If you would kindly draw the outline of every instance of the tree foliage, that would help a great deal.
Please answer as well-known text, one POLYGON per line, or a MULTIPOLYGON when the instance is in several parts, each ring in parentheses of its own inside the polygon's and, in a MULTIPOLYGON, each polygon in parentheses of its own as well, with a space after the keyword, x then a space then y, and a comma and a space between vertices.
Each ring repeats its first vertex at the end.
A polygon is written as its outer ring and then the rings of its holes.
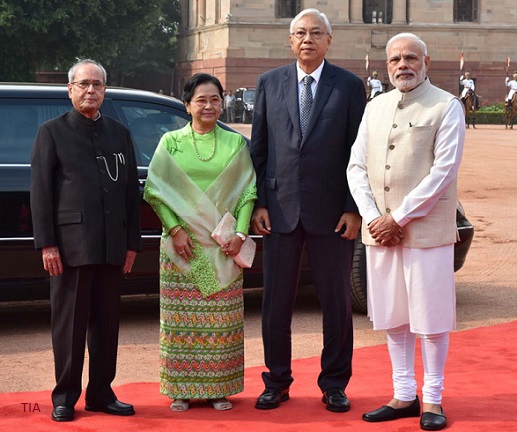
POLYGON ((179 20, 179 0, 66 0, 0 0, 0 81, 34 81, 36 72, 40 70, 53 70, 66 71, 79 58, 92 58, 102 63, 110 72, 111 84, 122 84, 125 77, 148 71, 155 71, 171 67, 174 60, 176 42, 175 37, 179 20))

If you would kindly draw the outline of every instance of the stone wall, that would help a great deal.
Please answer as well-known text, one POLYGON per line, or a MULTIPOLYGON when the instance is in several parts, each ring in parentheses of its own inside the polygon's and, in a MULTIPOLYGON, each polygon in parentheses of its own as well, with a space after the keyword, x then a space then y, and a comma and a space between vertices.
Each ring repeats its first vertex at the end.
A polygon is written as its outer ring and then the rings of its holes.
MULTIPOLYGON (((460 51, 464 53, 465 69, 469 69, 476 82, 483 103, 492 103, 502 101, 506 92, 504 84, 506 56, 513 60, 515 67, 510 66, 510 74, 517 67, 517 11, 514 0, 479 0, 479 23, 453 23, 453 0, 393 0, 393 24, 364 24, 362 16, 362 0, 307 0, 302 3, 305 8, 315 7, 328 15, 333 28, 333 41, 327 57, 330 61, 348 69, 365 79, 369 72, 365 70, 365 55, 369 52, 370 70, 377 69, 384 82, 388 83, 385 67, 385 44, 390 37, 400 32, 410 31, 418 35, 426 42, 431 59, 429 75, 433 83, 453 93, 458 94, 459 65, 460 51)), ((289 30, 290 18, 275 18, 275 0, 183 0, 181 32, 178 39, 180 45, 175 84, 176 92, 180 91, 186 79, 196 72, 204 71, 215 74, 227 89, 253 86, 260 73, 294 60, 289 43, 289 30)))

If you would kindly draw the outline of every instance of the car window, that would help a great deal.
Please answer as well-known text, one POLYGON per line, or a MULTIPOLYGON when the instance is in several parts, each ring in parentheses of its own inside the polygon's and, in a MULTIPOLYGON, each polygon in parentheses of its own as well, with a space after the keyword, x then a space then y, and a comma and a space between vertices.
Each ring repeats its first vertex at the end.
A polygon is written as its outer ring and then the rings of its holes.
POLYGON ((135 149, 137 160, 140 165, 148 165, 153 155, 157 145, 160 139, 164 133, 184 127, 191 120, 186 113, 173 107, 158 104, 130 101, 113 100, 113 104, 117 110, 122 122, 130 129, 135 149))
POLYGON ((0 163, 23 164, 30 164, 31 152, 39 125, 44 122, 71 110, 71 102, 67 99, 58 100, 36 99, 0 99, 0 118, 2 118, 2 122, 0 122, 0 163))
POLYGON ((255 90, 247 90, 244 94, 244 101, 248 103, 254 103, 255 95, 255 90))

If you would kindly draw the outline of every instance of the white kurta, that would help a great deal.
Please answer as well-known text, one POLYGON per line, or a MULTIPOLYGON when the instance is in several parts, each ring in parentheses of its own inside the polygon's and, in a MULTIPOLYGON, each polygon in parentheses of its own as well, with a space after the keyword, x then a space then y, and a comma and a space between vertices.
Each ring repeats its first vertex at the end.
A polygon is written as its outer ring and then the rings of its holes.
MULTIPOLYGON (((404 198, 402 205, 390 213, 399 225, 404 226, 413 219, 426 215, 435 204, 453 179, 457 176, 457 168, 460 163, 463 151, 463 145, 465 134, 465 129, 455 127, 464 116, 461 104, 454 100, 448 106, 435 140, 434 147, 435 158, 434 167, 413 191, 404 198)), ((358 186, 361 192, 353 196, 359 210, 361 215, 368 223, 381 216, 370 188, 367 172, 367 130, 365 118, 368 114, 369 108, 368 104, 362 121, 360 125, 357 137, 352 149, 347 175, 349 183, 358 186)))
MULTIPOLYGON (((367 246, 367 255, 368 311, 376 329, 394 328, 403 324, 410 324, 412 331, 425 334, 433 334, 452 330, 455 326, 455 292, 453 264, 453 244, 430 248, 367 246)), ((404 226, 417 218, 424 217, 432 208, 457 175, 457 169, 461 160, 465 131, 465 127, 457 127, 463 123, 463 110, 461 104, 453 98, 446 109, 434 141, 434 164, 428 175, 403 199, 402 204, 390 213, 400 226, 404 226)), ((368 139, 376 139, 367 135, 367 120, 370 107, 367 106, 352 152, 347 172, 349 184, 360 213, 367 224, 382 215, 376 204, 375 198, 371 190, 367 171, 368 155, 368 139)))
POLYGON ((367 287, 368 315, 373 322, 375 330, 393 329, 405 324, 409 324, 411 332, 417 334, 438 334, 453 330, 456 326, 456 300, 453 264, 454 260, 454 244, 439 247, 423 249, 399 247, 386 247, 366 246, 367 260, 367 287))

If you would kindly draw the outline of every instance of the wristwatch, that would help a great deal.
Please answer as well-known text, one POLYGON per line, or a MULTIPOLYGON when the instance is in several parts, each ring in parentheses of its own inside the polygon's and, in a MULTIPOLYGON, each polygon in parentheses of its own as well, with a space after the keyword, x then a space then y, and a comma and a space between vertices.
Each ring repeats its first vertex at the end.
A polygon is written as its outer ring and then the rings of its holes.
POLYGON ((236 232, 236 235, 244 242, 246 240, 247 236, 244 234, 240 232, 236 232))

